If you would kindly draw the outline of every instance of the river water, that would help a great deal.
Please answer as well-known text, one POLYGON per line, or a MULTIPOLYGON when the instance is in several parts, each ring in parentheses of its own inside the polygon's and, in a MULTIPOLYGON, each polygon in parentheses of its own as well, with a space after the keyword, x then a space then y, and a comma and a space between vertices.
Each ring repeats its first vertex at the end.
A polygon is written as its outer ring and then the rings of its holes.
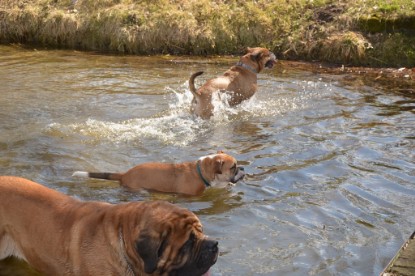
MULTIPOLYGON (((206 122, 189 115, 191 95, 186 82, 193 72, 202 70, 206 73, 198 79, 197 87, 204 80, 222 73, 236 62, 237 58, 211 58, 114 56, 72 51, 35 50, 0 45, 0 174, 25 177, 82 200, 100 200, 114 203, 141 200, 163 199, 192 210, 202 221, 205 233, 219 241, 220 256, 212 271, 214 275, 375 275, 381 272, 407 237, 413 232, 415 224, 415 129, 414 98, 362 83, 343 82, 338 77, 297 70, 283 65, 259 74, 258 91, 255 97, 236 108, 230 108, 220 102, 215 103, 217 111, 214 118, 206 122), (133 193, 120 188, 116 182, 72 178, 71 173, 77 170, 100 171, 124 171, 140 163, 151 161, 176 162, 195 160, 221 149, 236 157, 247 173, 244 181, 226 189, 208 189, 200 198, 152 193, 133 193)), ((0 263, 0 275, 36 275, 21 264, 9 259, 0 263)))

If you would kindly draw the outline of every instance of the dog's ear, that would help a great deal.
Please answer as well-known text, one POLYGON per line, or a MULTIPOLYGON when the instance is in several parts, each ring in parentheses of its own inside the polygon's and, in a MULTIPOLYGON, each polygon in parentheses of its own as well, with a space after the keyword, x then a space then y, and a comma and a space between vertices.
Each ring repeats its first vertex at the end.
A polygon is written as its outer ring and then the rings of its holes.
POLYGON ((147 232, 143 232, 139 237, 136 242, 136 250, 139 255, 144 263, 144 269, 146 273, 150 274, 154 272, 157 268, 157 264, 165 249, 167 245, 167 237, 166 239, 167 234, 163 236, 161 240, 155 240, 154 237, 147 232))
POLYGON ((222 158, 217 158, 215 161, 215 174, 222 174, 222 169, 224 162, 222 158))
POLYGON ((136 250, 139 255, 140 256, 144 263, 144 269, 146 273, 150 274, 154 272, 156 270, 158 261, 157 250, 158 252, 158 243, 155 241, 153 239, 150 235, 146 234, 141 234, 136 242, 136 250))
POLYGON ((223 154, 225 153, 221 150, 219 150, 218 149, 217 154, 223 154))
POLYGON ((248 46, 245 50, 245 54, 252 53, 253 51, 253 49, 249 47, 248 46))
POLYGON ((261 59, 263 55, 262 51, 255 51, 251 53, 250 57, 253 61, 257 62, 261 59))

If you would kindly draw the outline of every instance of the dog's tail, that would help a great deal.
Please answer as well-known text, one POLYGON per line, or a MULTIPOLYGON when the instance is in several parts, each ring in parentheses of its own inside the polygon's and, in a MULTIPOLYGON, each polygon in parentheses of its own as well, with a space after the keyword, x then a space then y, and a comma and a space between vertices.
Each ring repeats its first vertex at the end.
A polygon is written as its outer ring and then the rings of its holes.
POLYGON ((190 79, 189 80, 189 88, 192 93, 192 94, 196 95, 200 95, 197 91, 194 84, 194 79, 199 76, 203 74, 205 72, 201 71, 198 71, 200 72, 197 72, 191 75, 190 79))
POLYGON ((116 180, 120 181, 122 177, 122 174, 118 173, 97 172, 89 172, 81 171, 77 171, 72 174, 73 177, 76 177, 93 178, 100 179, 112 180, 116 180))

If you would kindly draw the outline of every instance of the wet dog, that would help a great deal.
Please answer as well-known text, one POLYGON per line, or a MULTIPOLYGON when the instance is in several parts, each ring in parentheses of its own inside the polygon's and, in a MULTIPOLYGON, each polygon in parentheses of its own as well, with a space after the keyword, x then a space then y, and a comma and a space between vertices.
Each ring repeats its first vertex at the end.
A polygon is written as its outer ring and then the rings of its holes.
POLYGON ((134 202, 119 204, 111 204, 103 202, 83 202, 61 193, 26 179, 9 176, 0 176, 0 260, 9 256, 15 256, 28 262, 33 268, 46 275, 153 275, 207 275, 211 266, 216 262, 218 255, 218 242, 207 238, 202 231, 202 226, 195 214, 188 210, 163 201, 134 202))
POLYGON ((221 188, 225 187, 230 183, 236 183, 244 177, 244 169, 238 166, 235 158, 220 151, 216 154, 205 156, 196 161, 175 164, 169 163, 145 163, 136 166, 124 173, 83 172, 79 171, 75 172, 72 176, 86 177, 119 181, 122 186, 134 190, 144 189, 162 192, 179 193, 189 195, 201 195, 208 186, 217 187, 221 188))
POLYGON ((247 48, 246 54, 240 58, 239 62, 228 70, 221 76, 209 80, 202 86, 198 89, 195 88, 194 82, 195 78, 204 73, 201 72, 194 73, 189 80, 189 88, 193 95, 193 98, 191 104, 191 112, 196 115, 204 119, 209 119, 213 114, 214 107, 212 101, 212 95, 216 92, 223 92, 229 94, 228 102, 231 107, 239 104, 243 101, 252 97, 257 92, 257 74, 265 68, 272 68, 276 62, 276 56, 266 48, 255 47, 257 48, 247 48))

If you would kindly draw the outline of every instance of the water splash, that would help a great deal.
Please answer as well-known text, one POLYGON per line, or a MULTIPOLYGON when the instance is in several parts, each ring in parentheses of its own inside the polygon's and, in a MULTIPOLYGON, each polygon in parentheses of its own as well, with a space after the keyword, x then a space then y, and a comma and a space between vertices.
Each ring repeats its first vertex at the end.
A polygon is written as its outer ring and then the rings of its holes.
POLYGON ((315 98, 318 94, 313 92, 316 88, 316 83, 303 83, 305 93, 292 92, 288 91, 286 86, 273 86, 267 91, 261 91, 261 97, 255 96, 235 107, 230 107, 227 100, 229 95, 217 92, 213 97, 214 115, 209 121, 200 119, 189 113, 190 105, 193 95, 187 88, 187 83, 183 83, 178 90, 166 87, 166 97, 170 97, 169 102, 169 108, 150 118, 135 118, 119 122, 104 121, 90 118, 83 122, 79 122, 66 125, 58 123, 52 123, 47 128, 48 134, 69 136, 74 134, 84 136, 89 142, 94 143, 106 141, 112 143, 139 143, 145 140, 156 140, 166 145, 186 146, 197 140, 197 138, 213 130, 217 127, 225 125, 235 121, 249 120, 253 118, 275 116, 298 109, 306 108, 311 98, 315 98))

